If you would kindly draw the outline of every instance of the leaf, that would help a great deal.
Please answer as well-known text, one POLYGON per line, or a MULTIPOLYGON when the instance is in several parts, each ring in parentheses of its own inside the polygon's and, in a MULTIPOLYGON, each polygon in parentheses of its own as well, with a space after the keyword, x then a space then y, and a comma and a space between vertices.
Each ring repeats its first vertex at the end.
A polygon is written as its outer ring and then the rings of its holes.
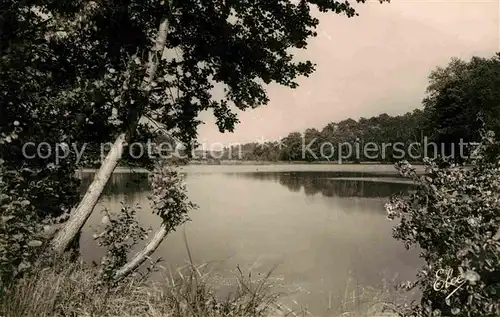
POLYGON ((19 264, 18 269, 20 271, 26 270, 27 269, 31 267, 31 264, 30 264, 26 262, 23 262, 19 264))
POLYGON ((476 272, 472 270, 468 270, 464 275, 465 280, 467 280, 471 285, 475 285, 480 279, 480 275, 476 272))
POLYGON ((33 240, 29 242, 28 243, 27 245, 31 247, 38 247, 42 246, 42 242, 38 240, 33 240))
POLYGON ((108 216, 104 216, 101 221, 101 223, 106 225, 110 223, 110 218, 108 216))
POLYGON ((15 218, 15 217, 11 215, 12 216, 2 216, 2 221, 6 223, 7 222, 10 220, 15 218))

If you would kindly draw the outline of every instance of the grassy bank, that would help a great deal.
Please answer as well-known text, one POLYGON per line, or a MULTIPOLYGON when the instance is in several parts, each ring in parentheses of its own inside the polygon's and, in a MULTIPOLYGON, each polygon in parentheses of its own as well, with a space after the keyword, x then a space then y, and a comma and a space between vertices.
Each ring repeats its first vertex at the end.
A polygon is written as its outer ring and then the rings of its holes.
POLYGON ((158 283, 147 283, 136 277, 118 286, 108 288, 98 277, 97 270, 82 263, 72 263, 67 261, 48 268, 36 269, 29 275, 20 280, 18 284, 8 289, 9 293, 2 297, 0 315, 1 317, 82 316, 116 317, 120 316, 131 317, 148 316, 152 317, 211 316, 268 316, 275 308, 277 296, 265 292, 265 283, 253 284, 241 279, 241 287, 236 288, 232 296, 222 301, 217 299, 204 281, 203 277, 195 267, 190 267, 158 283))
MULTIPOLYGON (((227 317, 231 316, 252 317, 296 316, 313 316, 305 310, 293 311, 279 303, 284 295, 272 293, 267 282, 269 276, 254 280, 242 273, 235 278, 236 283, 231 295, 222 299, 217 297, 213 287, 207 283, 207 276, 201 272, 201 267, 190 265, 171 274, 165 274, 165 278, 155 283, 147 282, 137 276, 115 287, 108 287, 99 280, 96 268, 80 263, 61 261, 54 266, 36 269, 22 279, 14 286, 8 288, 0 301, 0 317, 11 317, 79 316, 88 317, 227 317)), ((355 292, 346 289, 345 303, 341 307, 329 309, 323 316, 392 316, 387 313, 382 313, 384 300, 388 299, 387 294, 379 292, 355 292)))

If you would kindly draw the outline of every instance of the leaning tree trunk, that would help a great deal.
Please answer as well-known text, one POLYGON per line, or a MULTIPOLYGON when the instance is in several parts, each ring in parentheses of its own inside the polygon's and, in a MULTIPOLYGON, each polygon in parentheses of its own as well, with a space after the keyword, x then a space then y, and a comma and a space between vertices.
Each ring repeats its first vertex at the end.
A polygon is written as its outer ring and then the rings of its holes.
MULTIPOLYGON (((52 248, 57 253, 63 253, 78 234, 87 220, 90 216, 100 197, 107 183, 115 169, 120 159, 126 143, 134 135, 138 122, 142 115, 141 109, 129 109, 134 113, 131 117, 126 131, 122 132, 116 139, 113 145, 82 199, 76 208, 71 214, 69 219, 57 233, 52 241, 52 248)), ((166 43, 166 39, 168 30, 168 18, 165 18, 160 24, 154 48, 150 55, 149 64, 142 89, 146 96, 151 89, 158 65, 162 57, 166 43)), ((143 109, 144 105, 139 106, 143 109)))
POLYGON ((162 223, 162 224, 153 237, 145 247, 139 252, 127 263, 119 270, 116 273, 114 278, 118 280, 121 279, 129 274, 139 267, 145 260, 149 258, 151 254, 155 251, 168 233, 169 231, 167 227, 166 223, 162 223))

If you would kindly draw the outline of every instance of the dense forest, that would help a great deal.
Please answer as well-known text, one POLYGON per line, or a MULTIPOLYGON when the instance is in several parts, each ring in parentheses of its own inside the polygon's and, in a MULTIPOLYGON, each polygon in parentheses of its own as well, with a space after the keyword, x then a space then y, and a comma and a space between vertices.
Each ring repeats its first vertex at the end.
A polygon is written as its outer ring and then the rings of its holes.
MULTIPOLYGON (((385 113, 375 117, 356 120, 350 118, 339 122, 332 122, 321 129, 309 128, 303 132, 293 132, 281 140, 272 142, 260 143, 250 143, 240 146, 234 146, 230 149, 226 149, 225 159, 259 160, 270 161, 337 161, 340 155, 345 161, 376 161, 387 160, 392 160, 394 156, 392 145, 397 142, 403 142, 408 147, 412 143, 420 143, 425 132, 422 125, 424 118, 424 112, 418 109, 400 116, 390 116, 385 113), (373 143, 378 145, 389 144, 382 154, 382 148, 378 151, 368 151, 364 153, 363 149, 369 143, 373 143)), ((422 149, 415 144, 415 154, 420 153, 422 149)))

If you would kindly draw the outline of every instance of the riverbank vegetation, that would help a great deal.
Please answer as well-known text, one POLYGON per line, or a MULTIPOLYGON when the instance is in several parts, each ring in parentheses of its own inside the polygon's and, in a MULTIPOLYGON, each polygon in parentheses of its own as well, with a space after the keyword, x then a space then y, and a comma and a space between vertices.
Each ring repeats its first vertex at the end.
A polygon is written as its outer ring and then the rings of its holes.
POLYGON ((267 317, 278 310, 277 295, 268 292, 266 280, 258 282, 252 281, 243 274, 236 276, 237 285, 231 295, 223 299, 216 297, 199 268, 194 265, 189 265, 184 269, 176 271, 156 282, 147 282, 140 276, 135 276, 128 281, 112 287, 103 283, 102 277, 97 274, 96 268, 84 263, 64 259, 56 261, 54 266, 35 268, 19 280, 0 300, 0 315, 8 317, 43 316, 54 316, 151 317, 213 317, 234 316, 267 317))
MULTIPOLYGON (((234 284, 228 296, 217 295, 217 286, 209 281, 209 273, 205 273, 205 265, 196 265, 191 263, 173 272, 164 271, 161 278, 154 282, 145 280, 143 275, 135 275, 125 283, 113 287, 103 284, 95 268, 84 263, 66 258, 56 261, 54 266, 33 268, 30 272, 21 278, 11 290, 0 299, 0 315, 8 317, 47 316, 151 317, 232 317, 236 316, 247 317, 307 317, 315 316, 305 307, 293 309, 283 304, 282 301, 287 295, 271 291, 272 284, 268 276, 255 278, 248 272, 240 272, 234 276, 234 284)), ((357 288, 347 284, 342 304, 338 307, 330 307, 319 316, 326 317, 396 316, 393 303, 397 301, 401 302, 402 297, 389 288, 381 290, 365 288, 357 288)))
MULTIPOLYGON (((361 117, 357 120, 350 118, 337 122, 332 122, 321 128, 311 127, 302 132, 292 132, 282 139, 260 143, 254 142, 229 146, 222 150, 213 150, 212 144, 203 144, 197 149, 179 150, 177 154, 183 158, 176 158, 179 164, 272 164, 285 163, 290 164, 307 163, 323 164, 350 163, 394 163, 401 160, 410 161, 414 164, 422 164, 424 157, 453 156, 456 161, 464 162, 473 149, 473 144, 479 142, 481 138, 478 131, 484 129, 500 134, 500 95, 496 92, 500 82, 500 52, 489 58, 473 57, 468 61, 452 58, 446 67, 439 66, 429 74, 429 83, 421 107, 401 115, 392 116, 385 113, 369 118, 361 117)), ((152 140, 157 143, 165 142, 173 144, 177 142, 165 133, 152 140)), ((122 160, 122 164, 133 167, 137 165, 137 160, 127 157, 122 160)), ((89 156, 98 161, 100 149, 88 150, 89 156)))
POLYGON ((495 140, 493 131, 483 132, 480 146, 476 149, 471 162, 472 168, 467 168, 442 159, 436 161, 428 160, 426 164, 427 176, 418 176, 413 167, 406 162, 401 162, 396 166, 402 175, 414 181, 419 189, 410 195, 393 197, 386 206, 389 218, 399 220, 393 231, 394 237, 404 243, 407 248, 418 247, 421 251, 420 257, 425 260, 425 264, 418 273, 415 280, 402 285, 403 289, 419 289, 423 295, 420 302, 407 308, 402 316, 500 316, 500 264, 499 260, 500 246, 500 220, 499 216, 500 204, 500 174, 499 143, 495 140))

